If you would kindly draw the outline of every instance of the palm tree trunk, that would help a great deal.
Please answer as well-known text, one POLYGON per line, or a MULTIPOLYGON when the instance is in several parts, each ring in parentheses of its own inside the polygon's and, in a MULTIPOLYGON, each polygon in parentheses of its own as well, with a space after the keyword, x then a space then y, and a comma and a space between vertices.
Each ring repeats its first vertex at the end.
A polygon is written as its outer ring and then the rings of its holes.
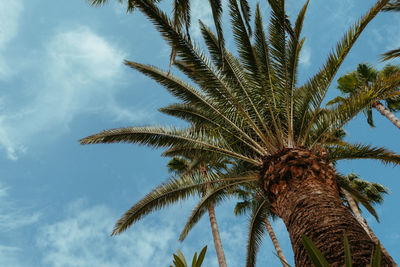
POLYGON ((383 254, 391 261, 392 265, 392 266, 396 267, 397 265, 387 251, 368 225, 366 221, 362 216, 360 211, 356 203, 350 194, 350 193, 343 189, 342 190, 342 191, 345 196, 350 208, 352 211, 356 219, 368 234, 372 240, 376 245, 379 243, 383 254))
MULTIPOLYGON (((333 165, 329 162, 324 151, 312 152, 304 148, 283 149, 274 155, 265 158, 263 169, 261 173, 261 182, 273 212, 283 219, 288 231, 292 244, 296 267, 313 266, 302 243, 302 235, 308 236, 320 250, 332 267, 344 266, 344 232, 348 236, 354 266, 369 266, 371 255, 375 245, 369 236, 341 201, 336 180, 336 173, 333 165)), ((391 261, 383 254, 381 266, 392 266, 391 261)))
POLYGON ((287 267, 289 266, 282 250, 279 244, 275 234, 268 218, 267 216, 265 220, 265 225, 268 233, 271 239, 276 251, 283 266, 283 267, 287 267))
MULTIPOLYGON (((224 253, 223 247, 222 246, 222 242, 220 236, 215 214, 215 208, 214 203, 211 203, 208 207, 208 211, 210 223, 212 231, 213 239, 216 252, 218 261, 220 267, 227 267, 226 260, 224 253)), ((207 167, 205 166, 201 166, 201 169, 206 176, 207 174, 207 167)), ((207 191, 211 190, 210 189, 209 183, 207 186, 207 191)))
POLYGON ((377 101, 373 103, 372 106, 377 110, 390 121, 398 128, 400 129, 400 120, 388 109, 379 101, 377 101))
POLYGON ((211 226, 213 238, 219 265, 221 267, 227 267, 226 261, 223 248, 222 249, 222 244, 216 219, 215 212, 214 204, 209 204, 208 209, 209 217, 211 226))

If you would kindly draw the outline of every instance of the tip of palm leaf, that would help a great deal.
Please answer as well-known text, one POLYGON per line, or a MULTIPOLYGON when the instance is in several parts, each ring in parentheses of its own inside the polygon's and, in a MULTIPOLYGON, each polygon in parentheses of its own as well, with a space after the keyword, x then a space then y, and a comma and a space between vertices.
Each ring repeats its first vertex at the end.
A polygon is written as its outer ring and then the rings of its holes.
POLYGON ((111 234, 110 236, 116 236, 120 234, 122 232, 118 231, 120 230, 114 229, 111 234))
POLYGON ((180 235, 178 240, 180 241, 178 242, 183 242, 187 236, 187 232, 183 231, 180 235))
POLYGON ((118 222, 114 227, 114 229, 112 231, 111 236, 116 236, 120 234, 126 230, 124 228, 123 230, 119 224, 118 226, 118 222))
POLYGON ((80 139, 79 142, 81 145, 93 144, 96 143, 93 139, 93 135, 91 136, 90 136, 80 139))
POLYGON ((83 145, 89 144, 89 140, 88 137, 87 137, 80 139, 79 142, 82 146, 83 145))

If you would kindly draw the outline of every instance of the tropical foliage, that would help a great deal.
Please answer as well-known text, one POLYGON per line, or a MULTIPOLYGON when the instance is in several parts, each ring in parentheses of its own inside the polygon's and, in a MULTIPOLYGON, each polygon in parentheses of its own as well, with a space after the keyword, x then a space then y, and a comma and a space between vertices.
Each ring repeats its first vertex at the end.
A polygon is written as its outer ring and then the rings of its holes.
MULTIPOLYGON (((318 214, 328 220, 332 213, 346 221, 347 229, 339 229, 340 225, 326 224, 330 240, 321 241, 317 244, 322 251, 333 248, 328 242, 333 242, 336 246, 327 259, 338 264, 342 261, 338 253, 344 249, 337 234, 340 230, 353 231, 349 237, 350 244, 354 244, 356 235, 360 244, 355 260, 360 265, 366 263, 366 252, 373 243, 340 201, 333 162, 344 159, 375 159, 387 163, 400 164, 400 156, 385 149, 361 144, 349 144, 338 137, 343 127, 361 111, 380 99, 385 98, 400 81, 400 77, 393 76, 376 85, 356 92, 337 105, 324 107, 326 93, 343 61, 358 38, 367 25, 389 1, 385 0, 378 1, 370 10, 351 27, 328 56, 327 60, 318 73, 313 76, 303 85, 297 85, 297 70, 301 48, 304 42, 301 32, 308 2, 301 9, 293 25, 286 16, 284 0, 269 0, 271 16, 267 35, 259 6, 255 9, 253 30, 250 32, 243 13, 236 0, 229 0, 229 6, 234 38, 237 46, 237 56, 220 45, 221 37, 214 35, 208 27, 201 23, 201 29, 210 57, 191 41, 188 35, 175 26, 173 21, 150 0, 135 0, 135 6, 149 18, 176 54, 175 66, 193 82, 189 83, 153 66, 127 61, 127 65, 141 72, 165 87, 179 102, 161 109, 161 112, 189 121, 190 126, 186 128, 170 127, 131 127, 104 131, 81 140, 81 144, 110 143, 126 142, 165 148, 164 156, 204 157, 228 157, 244 163, 248 168, 246 173, 222 179, 217 175, 210 174, 200 179, 193 176, 189 178, 173 179, 131 208, 115 226, 114 233, 120 233, 151 210, 148 204, 150 200, 157 204, 155 208, 162 208, 165 204, 162 200, 172 191, 181 193, 180 198, 188 197, 190 192, 201 186, 215 185, 199 202, 182 234, 181 239, 206 211, 209 204, 219 202, 227 197, 227 189, 241 186, 257 179, 271 211, 283 219, 293 240, 304 234, 315 234, 317 223, 330 221, 318 219, 318 214), (293 208, 296 201, 308 201, 303 203, 308 213, 293 208), (295 223, 288 227, 289 218, 295 219, 295 223), (139 208, 143 210, 139 215, 132 211, 139 208), (299 190, 291 191, 292 185, 299 190), (301 194, 310 196, 306 200, 301 194)), ((308 260, 303 255, 304 247, 294 242, 296 264, 307 264, 308 260)))
MULTIPOLYGON (((201 267, 202 264, 204 260, 205 255, 207 250, 207 246, 205 246, 201 251, 197 257, 197 251, 194 255, 192 261, 191 267, 201 267)), ((178 250, 177 254, 173 254, 174 259, 173 264, 174 262, 174 266, 169 266, 172 267, 188 267, 186 260, 184 256, 180 250, 178 250)))
MULTIPOLYGON (((199 158, 193 159, 190 161, 182 157, 174 157, 169 161, 168 165, 169 172, 179 176, 187 174, 197 170, 206 175, 207 175, 210 169, 212 169, 218 172, 222 170, 227 170, 227 165, 231 162, 223 158, 211 159, 211 158, 206 161, 199 158)), ((218 261, 220 267, 226 267, 227 265, 217 222, 215 212, 215 207, 214 203, 210 203, 208 207, 208 212, 213 239, 218 261)), ((198 192, 200 196, 206 195, 212 186, 208 185, 205 191, 198 192)))
MULTIPOLYGON (((310 239, 306 236, 302 236, 302 241, 306 249, 306 251, 312 262, 314 266, 319 267, 328 267, 330 266, 328 262, 321 252, 310 239)), ((345 263, 345 267, 352 267, 353 265, 351 257, 351 251, 348 239, 344 232, 344 251, 345 263)), ((371 257, 369 267, 381 267, 381 249, 378 243, 371 257)))
MULTIPOLYGON (((400 67, 393 65, 387 65, 380 71, 378 71, 368 64, 362 63, 358 65, 357 70, 356 70, 343 76, 338 79, 338 88, 342 93, 350 96, 359 91, 367 90, 372 87, 379 86, 387 80, 400 75, 400 67)), ((376 108, 381 114, 385 116, 396 126, 400 128, 399 120, 392 112, 400 111, 400 84, 396 84, 387 94, 367 107, 364 111, 367 117, 367 121, 370 126, 374 127, 372 112, 372 108, 376 108), (380 102, 382 101, 386 104, 385 106, 380 102)), ((344 101, 343 97, 340 96, 329 102, 329 104, 340 103, 344 101)))

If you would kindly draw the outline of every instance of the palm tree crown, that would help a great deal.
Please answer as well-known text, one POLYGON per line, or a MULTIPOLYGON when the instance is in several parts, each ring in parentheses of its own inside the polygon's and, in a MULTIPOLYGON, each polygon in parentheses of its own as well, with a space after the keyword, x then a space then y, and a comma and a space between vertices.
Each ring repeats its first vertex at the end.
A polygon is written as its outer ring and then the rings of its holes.
MULTIPOLYGON (((350 144, 340 140, 338 133, 357 114, 376 100, 384 98, 400 80, 398 75, 366 89, 356 92, 344 101, 328 108, 323 106, 325 96, 338 70, 351 48, 367 25, 390 0, 380 0, 350 28, 331 53, 319 72, 302 85, 297 85, 297 70, 301 48, 304 42, 301 33, 308 2, 301 9, 293 26, 287 17, 284 0, 269 0, 271 16, 267 35, 258 4, 255 11, 252 35, 247 27, 245 17, 236 0, 229 0, 229 6, 234 38, 237 46, 237 56, 220 46, 220 37, 214 35, 208 27, 201 23, 200 27, 209 52, 210 58, 181 30, 150 0, 136 0, 134 5, 149 18, 176 53, 175 66, 193 82, 190 84, 153 66, 127 61, 127 65, 141 72, 165 87, 179 102, 161 109, 161 112, 189 121, 190 126, 186 128, 170 127, 135 127, 107 130, 80 140, 82 144, 126 142, 166 148, 163 154, 167 156, 203 157, 224 156, 245 162, 258 173, 260 186, 267 198, 271 210, 287 223, 290 218, 301 214, 295 212, 295 202, 302 200, 301 194, 310 195, 309 201, 319 202, 313 184, 306 177, 325 185, 320 189, 327 194, 326 203, 339 203, 336 211, 347 215, 341 205, 333 162, 343 159, 369 158, 396 164, 400 164, 400 156, 385 149, 359 144, 350 144), (305 188, 295 192, 289 191, 292 186, 305 188), (288 204, 287 209, 283 209, 283 203, 288 204), (313 190, 311 196, 307 190, 313 190)), ((250 178, 240 175, 233 180, 226 181, 227 185, 216 188, 212 195, 208 194, 200 201, 197 217, 208 204, 225 197, 217 194, 230 186, 248 183, 250 178)), ((308 234, 316 230, 309 221, 306 228, 288 228, 293 242, 302 234, 308 234)), ((358 246, 360 253, 355 256, 361 263, 370 258, 365 256, 371 246, 367 239, 363 239, 365 246, 358 246)), ((302 248, 294 244, 296 264, 302 265, 308 262, 302 248)), ((341 260, 338 247, 330 256, 330 261, 341 260)), ((128 226, 120 223, 117 228, 120 233, 128 226)), ((302 216, 301 219, 313 220, 313 216, 302 216)), ((350 243, 354 245, 354 236, 349 235, 350 243)), ((341 240, 336 240, 331 244, 343 244, 341 240)), ((358 229, 352 220, 348 224, 358 229)))

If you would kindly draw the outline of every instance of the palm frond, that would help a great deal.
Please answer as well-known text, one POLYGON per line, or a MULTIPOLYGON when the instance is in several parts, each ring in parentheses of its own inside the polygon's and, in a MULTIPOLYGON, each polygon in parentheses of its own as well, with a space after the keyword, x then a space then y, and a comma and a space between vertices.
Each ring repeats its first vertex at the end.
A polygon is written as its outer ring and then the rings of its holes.
POLYGON ((241 12, 242 12, 243 18, 246 24, 248 33, 251 37, 252 33, 252 30, 250 25, 251 13, 250 6, 247 0, 239 0, 241 12))
POLYGON ((171 179, 157 187, 149 193, 142 199, 134 205, 119 219, 114 228, 112 235, 120 234, 133 224, 148 214, 154 211, 159 210, 174 204, 179 201, 188 199, 189 197, 199 195, 199 192, 203 191, 208 183, 214 181, 215 183, 215 178, 211 179, 208 177, 201 177, 204 179, 199 179, 194 175, 188 175, 185 177, 180 177, 180 179, 171 179))
POLYGON ((400 11, 400 1, 398 0, 393 0, 385 6, 382 10, 383 11, 387 11, 385 12, 392 11, 400 11))
POLYGON ((162 127, 131 127, 127 128, 123 128, 107 130, 94 135, 89 136, 80 140, 81 144, 115 143, 125 142, 123 143, 136 143, 153 147, 162 147, 183 146, 190 144, 193 148, 198 149, 207 150, 249 161, 254 163, 255 161, 231 150, 228 144, 224 143, 215 136, 208 136, 204 130, 197 131, 193 127, 185 130, 176 128, 162 127))
POLYGON ((274 140, 272 132, 266 124, 265 121, 269 121, 266 117, 261 115, 260 112, 263 112, 264 105, 256 105, 255 101, 262 103, 259 98, 256 89, 257 85, 247 73, 243 71, 244 66, 240 63, 238 59, 230 53, 226 51, 222 53, 217 44, 217 39, 205 25, 201 23, 201 28, 203 36, 213 60, 217 65, 218 67, 222 68, 222 72, 226 77, 226 78, 231 80, 234 85, 232 88, 232 93, 235 94, 244 107, 251 118, 254 118, 254 127, 257 131, 259 136, 266 145, 273 149, 274 144, 271 144, 271 140, 274 140), (247 88, 253 88, 250 92, 247 88), (224 58, 222 58, 221 54, 224 54, 224 58))
POLYGON ((258 204, 257 208, 252 213, 250 216, 249 225, 249 230, 247 244, 246 266, 250 267, 255 266, 256 260, 256 255, 258 250, 262 243, 263 237, 262 239, 265 229, 264 225, 266 217, 267 201, 266 199, 258 204))
POLYGON ((319 142, 323 143, 327 139, 331 137, 337 130, 342 128, 345 125, 361 111, 367 109, 371 109, 371 104, 381 99, 386 99, 390 94, 391 96, 393 91, 400 83, 400 75, 392 75, 391 77, 377 80, 371 85, 366 87, 362 90, 355 91, 346 98, 336 98, 335 102, 339 103, 331 109, 326 109, 326 113, 316 113, 315 117, 313 133, 309 135, 307 140, 312 140, 312 146, 316 145, 319 142))
POLYGON ((293 138, 292 123, 290 120, 290 96, 291 94, 288 81, 288 70, 287 47, 287 41, 286 36, 287 28, 289 27, 287 17, 285 11, 285 1, 277 0, 268 0, 271 8, 271 14, 269 30, 269 40, 271 60, 271 64, 275 71, 274 73, 276 79, 274 83, 277 88, 276 91, 280 93, 279 98, 285 108, 285 112, 282 114, 285 119, 284 125, 282 125, 287 131, 287 146, 293 146, 293 138))
POLYGON ((329 155, 330 159, 333 161, 348 159, 373 159, 378 160, 386 164, 392 164, 396 165, 400 164, 400 156, 384 148, 380 147, 372 147, 368 145, 356 144, 354 145, 348 144, 344 145, 340 145, 332 146, 328 147, 329 155))
POLYGON ((377 221, 379 222, 379 218, 377 213, 371 204, 371 201, 359 191, 352 186, 346 179, 340 176, 337 176, 337 178, 338 184, 341 189, 342 190, 346 190, 356 201, 360 203, 367 209, 370 214, 374 216, 377 221))
MULTIPOLYGON (((127 12, 133 12, 135 7, 136 3, 138 0, 115 0, 118 2, 121 4, 123 4, 125 1, 127 4, 127 12)), ((86 0, 93 6, 102 6, 110 1, 108 0, 86 0)), ((155 3, 158 3, 162 0, 150 0, 155 3)))
POLYGON ((219 49, 222 53, 221 54, 221 58, 223 61, 224 55, 224 51, 225 41, 224 39, 221 19, 222 15, 222 4, 221 0, 209 0, 210 6, 212 11, 214 23, 218 37, 218 45, 219 49))
MULTIPOLYGON (((257 126, 241 104, 231 92, 226 80, 219 76, 209 63, 206 58, 179 30, 174 27, 169 19, 161 10, 148 0, 142 0, 137 3, 138 8, 154 23, 158 30, 169 43, 171 47, 175 49, 177 54, 184 64, 176 64, 184 73, 201 87, 203 91, 207 92, 214 101, 219 101, 218 104, 223 105, 231 104, 231 108, 233 105, 245 119, 244 122, 251 126, 250 128, 261 138, 262 137, 257 126)), ((258 147, 257 141, 253 144, 258 147)))
POLYGON ((398 58, 400 57, 400 48, 396 49, 394 49, 387 52, 381 55, 381 61, 386 61, 391 59, 398 58))
POLYGON ((279 115, 281 113, 277 104, 277 97, 275 91, 274 93, 275 88, 274 81, 276 80, 274 71, 271 64, 268 45, 267 40, 263 26, 263 22, 262 17, 260 11, 259 5, 257 4, 255 15, 255 33, 254 37, 255 41, 255 53, 259 63, 260 69, 260 79, 261 89, 264 91, 259 95, 263 95, 267 105, 269 116, 273 126, 278 144, 282 147, 284 137, 283 130, 280 120, 279 115))
POLYGON ((208 111, 209 115, 215 114, 211 119, 222 119, 236 132, 249 142, 250 142, 252 147, 253 147, 262 154, 265 153, 263 148, 257 142, 244 131, 241 128, 236 121, 233 121, 229 118, 226 110, 223 110, 223 105, 216 105, 212 103, 212 101, 195 89, 188 84, 173 76, 167 73, 162 71, 155 67, 141 64, 129 61, 125 61, 127 65, 149 76, 165 87, 168 91, 188 104, 196 105, 208 111))
POLYGON ((301 107, 297 109, 297 114, 295 114, 295 118, 303 118, 298 121, 300 127, 295 127, 300 130, 298 137, 298 141, 302 140, 301 144, 304 144, 310 131, 318 111, 329 87, 339 68, 350 51, 356 41, 368 24, 390 0, 380 0, 367 13, 367 14, 357 21, 354 26, 350 28, 336 47, 330 54, 326 62, 320 71, 303 86, 297 91, 297 96, 302 102, 301 107), (313 112, 311 119, 306 120, 308 112, 306 111, 311 108, 313 112))
POLYGON ((248 200, 244 200, 244 201, 237 202, 235 206, 234 211, 235 216, 243 215, 247 213, 248 212, 250 208, 252 203, 248 200))
POLYGON ((307 1, 302 8, 299 13, 297 17, 293 32, 293 35, 291 35, 288 44, 288 81, 289 85, 288 85, 290 93, 290 117, 289 122, 291 125, 291 129, 293 129, 293 135, 295 132, 293 121, 294 109, 293 104, 294 106, 294 92, 296 84, 297 78, 297 71, 301 49, 305 40, 304 38, 301 38, 301 33, 305 16, 309 2, 309 0, 307 1))

